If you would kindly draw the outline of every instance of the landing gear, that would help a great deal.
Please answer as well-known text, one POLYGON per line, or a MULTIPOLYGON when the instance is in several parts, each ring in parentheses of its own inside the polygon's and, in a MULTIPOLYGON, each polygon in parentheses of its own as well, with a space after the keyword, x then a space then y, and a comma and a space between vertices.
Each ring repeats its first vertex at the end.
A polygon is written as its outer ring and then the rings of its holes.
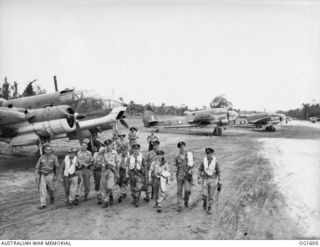
POLYGON ((276 128, 272 125, 270 126, 266 126, 265 130, 269 132, 275 132, 276 130, 276 128))
POLYGON ((222 129, 219 127, 215 127, 213 133, 214 136, 221 136, 222 134, 222 129))

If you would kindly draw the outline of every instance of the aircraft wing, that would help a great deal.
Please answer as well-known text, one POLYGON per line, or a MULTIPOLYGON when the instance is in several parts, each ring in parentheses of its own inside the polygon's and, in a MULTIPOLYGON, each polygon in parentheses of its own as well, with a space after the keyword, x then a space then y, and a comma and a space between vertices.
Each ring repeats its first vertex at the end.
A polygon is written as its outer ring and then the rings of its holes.
POLYGON ((265 125, 278 124, 280 121, 279 117, 264 117, 262 118, 261 118, 249 121, 250 124, 261 125, 265 125))

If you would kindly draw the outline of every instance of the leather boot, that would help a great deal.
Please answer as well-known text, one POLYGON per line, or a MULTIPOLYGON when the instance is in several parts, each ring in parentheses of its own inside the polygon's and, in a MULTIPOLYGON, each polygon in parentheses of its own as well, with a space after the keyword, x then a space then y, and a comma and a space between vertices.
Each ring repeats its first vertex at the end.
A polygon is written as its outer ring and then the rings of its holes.
POLYGON ((190 192, 186 191, 185 194, 184 200, 185 202, 185 207, 188 207, 189 206, 188 202, 189 200, 190 192))
POLYGON ((113 201, 113 195, 110 195, 109 200, 110 198, 110 206, 114 205, 113 204, 114 199, 113 201))
POLYGON ((207 208, 207 197, 205 196, 203 196, 203 209, 206 210, 207 208))
POLYGON ((135 201, 135 207, 139 207, 139 201, 141 192, 138 192, 138 194, 135 201))

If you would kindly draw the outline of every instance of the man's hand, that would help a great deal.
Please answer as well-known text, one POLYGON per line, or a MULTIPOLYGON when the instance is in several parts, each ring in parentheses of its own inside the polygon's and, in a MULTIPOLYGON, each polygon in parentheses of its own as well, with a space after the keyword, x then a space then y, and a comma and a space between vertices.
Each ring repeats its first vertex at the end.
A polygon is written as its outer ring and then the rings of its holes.
POLYGON ((200 186, 201 182, 201 178, 198 178, 198 183, 200 186))
POLYGON ((53 178, 53 182, 56 182, 57 181, 57 177, 56 174, 53 178))
POLYGON ((217 187, 217 191, 220 192, 222 188, 222 184, 219 182, 218 181, 217 187))
POLYGON ((40 179, 40 175, 36 175, 35 177, 35 181, 38 185, 40 179))
POLYGON ((174 181, 174 177, 172 175, 170 180, 171 180, 172 183, 174 181))

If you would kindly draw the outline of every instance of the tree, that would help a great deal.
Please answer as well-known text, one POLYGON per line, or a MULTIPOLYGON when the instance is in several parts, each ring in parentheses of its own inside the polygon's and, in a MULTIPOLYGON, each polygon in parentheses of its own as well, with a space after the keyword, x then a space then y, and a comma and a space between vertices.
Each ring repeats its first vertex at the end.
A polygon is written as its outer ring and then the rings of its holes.
POLYGON ((231 102, 226 99, 224 95, 221 95, 217 96, 211 101, 210 106, 212 108, 233 108, 233 106, 231 102))
POLYGON ((0 86, 0 97, 6 99, 12 99, 22 97, 30 96, 40 94, 47 92, 38 85, 34 85, 33 83, 38 79, 36 79, 28 83, 22 94, 19 94, 18 89, 18 84, 15 80, 13 83, 13 84, 8 83, 7 78, 6 76, 5 79, 5 80, 2 86, 2 89, 0 86))
POLYGON ((1 97, 7 100, 10 98, 10 86, 7 80, 7 77, 5 77, 1 92, 1 97))

